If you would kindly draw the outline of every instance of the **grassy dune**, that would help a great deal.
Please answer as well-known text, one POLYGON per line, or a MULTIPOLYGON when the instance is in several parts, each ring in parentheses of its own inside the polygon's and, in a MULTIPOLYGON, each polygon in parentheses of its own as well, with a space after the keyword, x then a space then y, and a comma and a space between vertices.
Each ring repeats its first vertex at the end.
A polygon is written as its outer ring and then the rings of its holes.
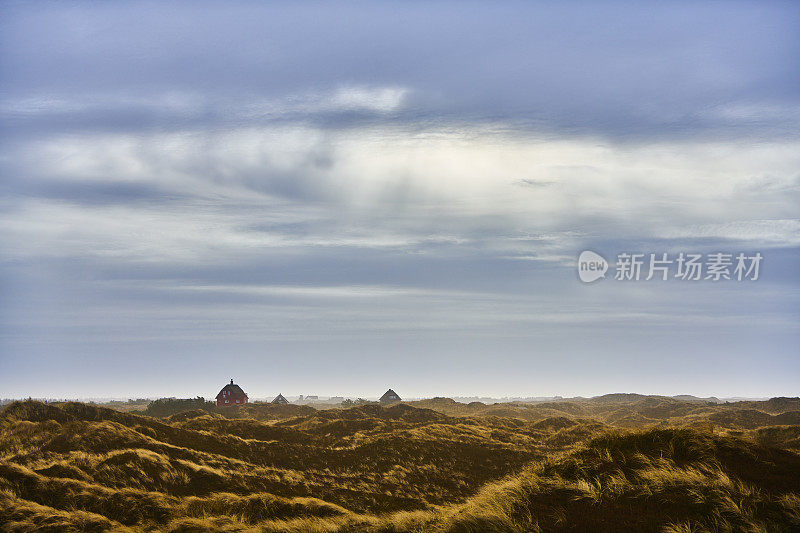
POLYGON ((77 403, 50 405, 31 401, 11 403, 0 414, 0 531, 447 531, 451 532, 520 531, 800 531, 800 425, 795 425, 800 399, 720 405, 663 398, 617 395, 597 399, 531 404, 457 404, 444 398, 384 407, 374 405, 328 410, 260 405, 218 413, 198 409, 162 419, 77 403))

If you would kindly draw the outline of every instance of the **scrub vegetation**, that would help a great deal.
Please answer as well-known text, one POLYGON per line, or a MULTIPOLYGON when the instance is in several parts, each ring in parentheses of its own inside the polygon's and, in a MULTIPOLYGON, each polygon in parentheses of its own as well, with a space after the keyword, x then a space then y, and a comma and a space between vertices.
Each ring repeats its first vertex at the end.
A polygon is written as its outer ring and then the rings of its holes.
POLYGON ((0 531, 133 531, 374 532, 655 531, 679 533, 701 531, 797 531, 800 524, 800 398, 726 404, 652 396, 612 395, 597 398, 532 403, 462 404, 443 398, 383 406, 375 404, 318 410, 308 406, 256 404, 222 410, 192 409, 161 418, 79 403, 13 402, 0 412, 0 531))

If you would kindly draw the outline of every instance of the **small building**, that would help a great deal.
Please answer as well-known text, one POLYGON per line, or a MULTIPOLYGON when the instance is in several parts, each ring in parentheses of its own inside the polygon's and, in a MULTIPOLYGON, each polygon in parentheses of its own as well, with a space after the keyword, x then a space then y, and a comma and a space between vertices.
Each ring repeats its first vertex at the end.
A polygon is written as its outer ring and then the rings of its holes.
POLYGON ((243 391, 239 385, 234 384, 233 378, 229 383, 220 391, 216 397, 216 406, 229 406, 242 405, 248 403, 248 395, 243 391))
POLYGON ((403 401, 398 394, 391 389, 389 389, 379 400, 381 404, 386 404, 403 401))
POLYGON ((287 400, 283 395, 279 393, 271 403, 276 404, 290 404, 287 400))

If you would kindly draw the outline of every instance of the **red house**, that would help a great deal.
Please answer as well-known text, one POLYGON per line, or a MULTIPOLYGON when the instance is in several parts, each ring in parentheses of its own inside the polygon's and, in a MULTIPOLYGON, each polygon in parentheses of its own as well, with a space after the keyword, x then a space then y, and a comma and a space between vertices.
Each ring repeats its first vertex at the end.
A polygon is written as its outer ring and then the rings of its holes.
POLYGON ((216 397, 216 406, 230 406, 246 404, 248 401, 248 396, 238 385, 234 384, 233 379, 231 379, 230 383, 223 388, 216 397))

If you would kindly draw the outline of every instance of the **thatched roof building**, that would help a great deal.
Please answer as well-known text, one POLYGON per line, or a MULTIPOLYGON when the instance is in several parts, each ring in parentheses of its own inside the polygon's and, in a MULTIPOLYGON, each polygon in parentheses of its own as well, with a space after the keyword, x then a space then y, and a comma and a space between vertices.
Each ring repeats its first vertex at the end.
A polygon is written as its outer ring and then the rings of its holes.
POLYGON ((242 390, 240 386, 234 383, 233 379, 231 379, 229 384, 223 387, 216 397, 217 406, 227 406, 242 405, 248 403, 248 395, 242 390))
POLYGON ((391 389, 390 389, 379 399, 380 403, 385 404, 391 403, 398 402, 402 401, 398 394, 391 389))
POLYGON ((288 400, 281 394, 278 394, 275 398, 271 403, 276 404, 289 404, 288 400))

